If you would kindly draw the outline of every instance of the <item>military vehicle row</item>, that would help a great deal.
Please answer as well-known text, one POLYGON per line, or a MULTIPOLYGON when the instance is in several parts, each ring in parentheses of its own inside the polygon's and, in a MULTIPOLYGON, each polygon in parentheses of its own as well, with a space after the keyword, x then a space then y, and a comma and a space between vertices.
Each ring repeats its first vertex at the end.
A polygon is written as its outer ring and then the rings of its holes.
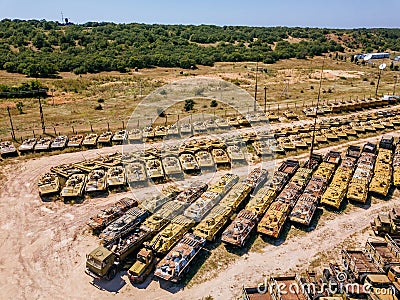
POLYGON ((397 300, 400 295, 400 240, 397 236, 386 235, 384 241, 367 241, 364 249, 343 249, 341 252, 341 264, 335 264, 329 263, 329 266, 325 267, 320 275, 311 270, 306 271, 304 275, 278 276, 272 276, 266 280, 264 285, 248 288, 243 287, 242 292, 242 299, 246 300, 273 299, 288 299, 286 300, 299 299, 307 300, 314 299, 348 299, 397 300), (289 289, 291 292, 286 291, 287 288, 295 286, 297 289, 289 289))

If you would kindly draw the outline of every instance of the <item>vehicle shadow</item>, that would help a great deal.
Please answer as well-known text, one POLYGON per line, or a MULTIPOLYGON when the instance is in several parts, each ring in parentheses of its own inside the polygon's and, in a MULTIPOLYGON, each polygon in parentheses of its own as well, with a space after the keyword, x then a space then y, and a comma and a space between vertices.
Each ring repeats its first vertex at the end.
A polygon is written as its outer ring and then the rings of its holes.
POLYGON ((122 271, 118 273, 117 274, 113 279, 109 281, 102 279, 95 279, 90 283, 94 286, 100 290, 109 292, 114 293, 119 293, 120 290, 126 285, 126 281, 121 277, 126 274, 126 271, 122 271))

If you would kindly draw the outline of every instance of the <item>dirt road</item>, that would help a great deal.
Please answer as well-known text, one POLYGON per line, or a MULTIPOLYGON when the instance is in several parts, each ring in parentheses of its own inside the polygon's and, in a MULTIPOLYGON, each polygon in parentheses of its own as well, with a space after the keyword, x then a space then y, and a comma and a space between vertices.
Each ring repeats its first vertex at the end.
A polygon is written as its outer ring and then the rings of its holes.
POLYGON ((216 299, 230 299, 238 294, 242 285, 257 284, 262 278, 263 274, 282 273, 290 269, 295 270, 305 269, 310 261, 321 251, 331 250, 347 238, 367 227, 373 215, 391 206, 400 204, 397 191, 390 202, 379 201, 368 209, 354 208, 347 214, 341 214, 332 218, 332 214, 324 214, 315 230, 306 234, 290 237, 279 246, 267 245, 262 253, 248 253, 239 258, 235 263, 224 270, 213 280, 188 288, 164 285, 154 280, 145 284, 146 289, 132 286, 125 276, 119 276, 108 284, 100 284, 104 291, 90 284, 91 278, 84 273, 85 255, 98 244, 98 240, 87 231, 85 224, 89 217, 99 209, 116 200, 129 195, 129 193, 112 194, 107 198, 90 199, 79 205, 66 205, 60 202, 43 203, 38 196, 36 183, 40 175, 49 170, 51 166, 82 160, 82 154, 86 159, 102 154, 113 152, 120 147, 113 147, 40 158, 6 166, 3 171, 8 177, 2 184, 0 192, 0 238, 2 242, 0 246, 0 277, 2 281, 0 292, 0 299, 125 299, 129 298, 154 299, 199 299, 210 294, 216 299))

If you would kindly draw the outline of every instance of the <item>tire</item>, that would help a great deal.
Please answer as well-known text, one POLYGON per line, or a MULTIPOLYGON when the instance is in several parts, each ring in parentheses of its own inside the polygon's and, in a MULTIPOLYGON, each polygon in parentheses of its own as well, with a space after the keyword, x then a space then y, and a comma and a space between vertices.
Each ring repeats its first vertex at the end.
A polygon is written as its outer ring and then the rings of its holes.
POLYGON ((113 279, 116 275, 117 271, 115 266, 112 266, 107 274, 106 279, 109 281, 113 279))

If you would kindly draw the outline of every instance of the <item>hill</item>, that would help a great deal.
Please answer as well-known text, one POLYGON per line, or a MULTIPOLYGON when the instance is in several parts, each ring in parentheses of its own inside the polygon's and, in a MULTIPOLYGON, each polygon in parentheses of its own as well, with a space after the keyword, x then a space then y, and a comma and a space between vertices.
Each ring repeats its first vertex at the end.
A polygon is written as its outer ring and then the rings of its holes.
POLYGON ((127 72, 131 69, 154 67, 170 67, 193 68, 197 65, 210 66, 217 62, 261 61, 265 63, 273 63, 281 59, 294 58, 302 59, 330 52, 379 51, 400 51, 400 29, 356 29, 350 30, 309 28, 265 27, 194 25, 122 24, 89 22, 81 25, 70 24, 66 25, 51 21, 41 20, 30 20, 28 21, 3 19, 0 23, 0 68, 9 72, 25 74, 31 77, 54 77, 59 72, 71 71, 77 74, 111 71, 127 72))

